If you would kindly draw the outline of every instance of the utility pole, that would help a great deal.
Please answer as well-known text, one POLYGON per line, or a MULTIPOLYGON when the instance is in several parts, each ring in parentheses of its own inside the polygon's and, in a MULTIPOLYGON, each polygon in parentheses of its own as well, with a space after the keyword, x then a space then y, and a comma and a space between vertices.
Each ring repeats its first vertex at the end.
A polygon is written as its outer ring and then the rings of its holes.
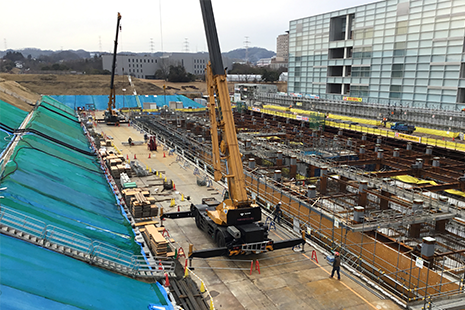
POLYGON ((102 54, 102 47, 101 36, 99 36, 99 53, 102 54))
POLYGON ((247 64, 248 62, 248 51, 249 43, 252 43, 249 41, 249 37, 247 36, 245 36, 245 40, 244 43, 246 51, 245 56, 245 60, 247 64))
POLYGON ((4 38, 4 42, 5 52, 7 49, 7 42, 6 38, 4 38))
POLYGON ((154 47, 153 38, 150 38, 150 47, 151 53, 153 56, 154 51, 154 47))

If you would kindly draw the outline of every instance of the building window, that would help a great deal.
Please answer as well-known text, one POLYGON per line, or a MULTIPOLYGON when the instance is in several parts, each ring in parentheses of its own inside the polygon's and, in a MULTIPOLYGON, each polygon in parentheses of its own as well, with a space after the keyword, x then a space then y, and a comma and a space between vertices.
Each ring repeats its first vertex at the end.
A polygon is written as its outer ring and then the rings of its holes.
POLYGON ((331 48, 333 49, 329 49, 328 58, 331 59, 343 59, 344 57, 344 48, 331 48))
POLYGON ((355 14, 351 14, 349 15, 345 15, 331 18, 330 22, 330 26, 329 41, 348 40, 352 39, 352 26, 355 14))
POLYGON ((459 78, 465 78, 465 63, 461 63, 460 70, 459 78))
POLYGON ((400 85, 391 85, 390 88, 390 93, 389 98, 392 99, 400 99, 402 94, 402 86, 400 85))
POLYGON ((333 94, 342 94, 342 84, 335 84, 329 83, 327 84, 326 93, 333 94))
POLYGON ((357 97, 361 97, 368 96, 368 86, 351 85, 350 88, 350 96, 357 97))
POLYGON ((365 67, 353 66, 352 69, 352 73, 351 71, 352 77, 370 77, 371 67, 365 67))
POLYGON ((465 103, 465 88, 458 88, 457 95, 457 102, 460 103, 465 103))
POLYGON ((369 28, 367 29, 362 29, 354 31, 354 39, 368 39, 373 38, 373 28, 369 28))
POLYGON ((400 78, 404 76, 404 64, 393 64, 392 66, 392 70, 391 77, 400 78))
POLYGON ((370 46, 368 47, 354 47, 353 50, 352 56, 354 59, 361 58, 371 58, 372 56, 372 47, 370 46))
POLYGON ((394 43, 394 56, 404 56, 406 52, 406 42, 398 42, 394 43))
POLYGON ((400 21, 396 23, 396 35, 400 35, 407 34, 408 30, 408 21, 400 21))
POLYGON ((346 15, 345 15, 337 17, 331 18, 330 23, 330 36, 329 41, 334 41, 343 40, 345 39, 346 29, 346 15))
POLYGON ((328 69, 327 74, 328 76, 341 77, 343 76, 343 66, 329 66, 328 69))

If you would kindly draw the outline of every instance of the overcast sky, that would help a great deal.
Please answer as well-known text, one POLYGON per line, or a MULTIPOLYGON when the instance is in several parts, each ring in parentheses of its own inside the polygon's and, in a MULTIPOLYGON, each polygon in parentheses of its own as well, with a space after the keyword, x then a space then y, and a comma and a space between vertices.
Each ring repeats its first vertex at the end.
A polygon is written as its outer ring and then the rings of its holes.
MULTIPOLYGON (((10 49, 35 48, 56 50, 83 49, 90 51, 112 51, 116 27, 117 11, 122 14, 120 37, 118 51, 151 52, 151 39, 153 39, 153 51, 175 52, 186 51, 186 41, 190 52, 207 51, 207 48, 199 0, 143 0, 137 1, 125 0, 72 0, 24 0, 15 2, 4 0, 0 9, 0 50, 10 49)), ((331 1, 301 0, 212 0, 213 7, 222 52, 244 47, 247 36, 250 47, 256 46, 276 51, 276 37, 288 30, 290 20, 373 2, 373 0, 335 0, 331 1)))

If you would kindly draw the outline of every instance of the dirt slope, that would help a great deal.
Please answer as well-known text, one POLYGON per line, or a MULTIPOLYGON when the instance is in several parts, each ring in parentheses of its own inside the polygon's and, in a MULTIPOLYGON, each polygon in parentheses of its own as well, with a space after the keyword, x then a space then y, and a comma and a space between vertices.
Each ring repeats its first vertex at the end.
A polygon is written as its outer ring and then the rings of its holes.
POLYGON ((40 99, 40 95, 30 90, 14 81, 5 80, 0 76, 0 100, 4 101, 13 105, 25 111, 31 111, 36 101, 40 99))

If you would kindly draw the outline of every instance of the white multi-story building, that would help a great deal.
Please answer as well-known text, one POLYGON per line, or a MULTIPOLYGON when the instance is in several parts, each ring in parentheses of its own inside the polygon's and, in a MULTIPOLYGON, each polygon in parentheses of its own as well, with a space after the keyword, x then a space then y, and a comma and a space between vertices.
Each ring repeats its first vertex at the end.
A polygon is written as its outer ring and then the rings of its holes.
POLYGON ((325 99, 348 100, 416 107, 456 110, 465 104, 465 63, 464 48, 465 26, 465 2, 454 0, 387 0, 290 21, 289 54, 289 74, 288 93, 316 94, 325 99))
MULTIPOLYGON (((169 66, 172 65, 176 66, 181 65, 185 68, 186 72, 196 75, 204 75, 204 71, 209 60, 209 53, 166 53, 160 57, 155 57, 148 55, 141 56, 137 55, 117 55, 116 59, 117 63, 115 73, 117 75, 126 75, 128 74, 138 78, 145 78, 149 79, 154 78, 156 70, 162 69, 168 72, 169 66)), ((103 65, 103 69, 111 71, 112 67, 113 55, 109 54, 102 56, 103 65)), ((232 68, 232 62, 229 58, 223 57, 223 63, 225 67, 232 68)))

